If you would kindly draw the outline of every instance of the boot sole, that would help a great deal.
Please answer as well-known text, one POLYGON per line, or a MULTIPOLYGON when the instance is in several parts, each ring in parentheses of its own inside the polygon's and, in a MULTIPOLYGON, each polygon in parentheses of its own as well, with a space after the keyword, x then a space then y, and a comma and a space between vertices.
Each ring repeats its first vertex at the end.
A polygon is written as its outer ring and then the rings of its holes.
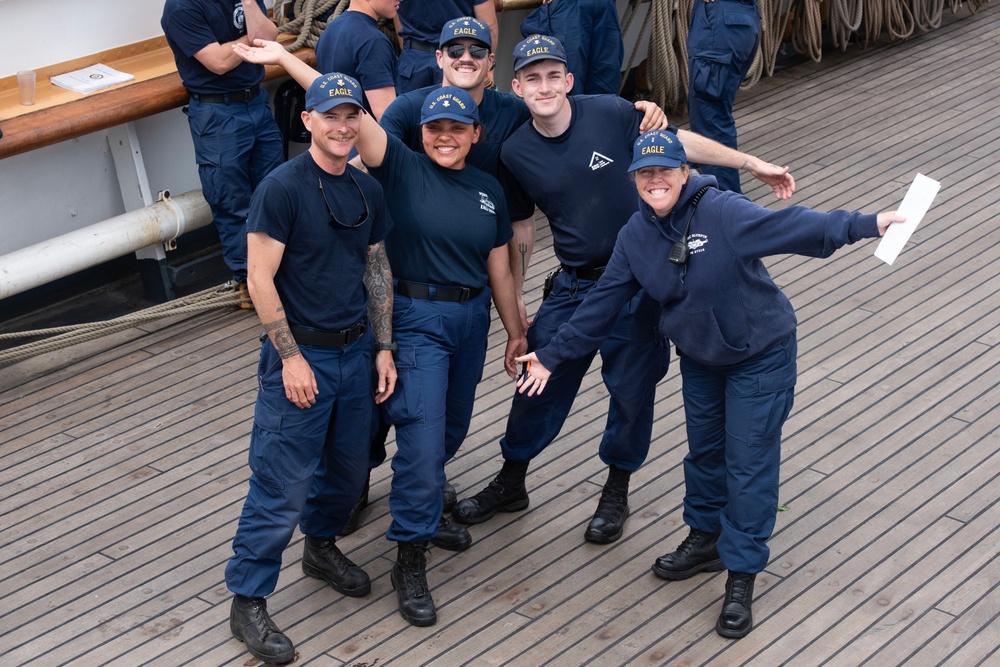
POLYGON ((500 506, 485 514, 469 517, 457 514, 452 510, 452 518, 458 523, 466 525, 476 525, 487 521, 495 517, 497 513, 512 513, 522 511, 527 509, 529 505, 529 499, 528 498, 500 506))
POLYGON ((307 576, 327 582, 333 589, 349 597, 363 597, 369 594, 371 589, 370 579, 365 585, 355 589, 350 589, 343 586, 326 577, 323 572, 314 566, 303 562, 302 565, 303 573, 307 576))
POLYGON ((265 662, 265 663, 280 664, 291 662, 295 657, 295 652, 293 648, 289 653, 285 654, 268 655, 255 650, 247 643, 245 639, 241 636, 231 627, 231 631, 234 638, 245 645, 246 649, 256 658, 265 662))
POLYGON ((696 574, 703 572, 714 572, 724 569, 720 559, 716 559, 682 572, 678 572, 667 570, 660 568, 654 563, 651 569, 654 574, 663 579, 675 581, 689 578, 696 574))
POLYGON ((720 636, 731 639, 740 639, 748 635, 753 630, 753 625, 752 621, 750 625, 746 630, 740 631, 734 631, 723 628, 717 623, 716 630, 720 636))

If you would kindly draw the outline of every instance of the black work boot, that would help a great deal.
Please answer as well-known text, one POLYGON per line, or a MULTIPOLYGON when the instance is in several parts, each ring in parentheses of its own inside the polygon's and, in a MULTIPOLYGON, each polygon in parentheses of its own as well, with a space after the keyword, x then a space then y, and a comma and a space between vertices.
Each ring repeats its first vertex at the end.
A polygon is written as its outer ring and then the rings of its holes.
POLYGON ((399 542, 397 560, 391 571, 391 582, 397 593, 400 613, 407 622, 418 627, 430 626, 436 623, 436 609, 426 580, 426 542, 399 542))
POLYGON ((282 633, 268 615, 265 598, 250 598, 236 594, 231 607, 230 622, 231 631, 234 637, 245 644, 249 652, 257 658, 267 663, 286 663, 294 659, 295 655, 294 647, 290 639, 282 633))
POLYGON ((444 512, 450 512, 456 503, 457 501, 457 493, 455 488, 451 483, 446 482, 443 488, 443 508, 444 512))
POLYGON ((726 592, 721 613, 718 619, 716 627, 718 634, 724 637, 737 639, 745 636, 751 632, 753 625, 752 611, 751 607, 755 580, 755 574, 729 571, 726 586, 726 592))
POLYGON ((627 500, 630 475, 629 471, 622 470, 613 465, 609 469, 609 474, 595 513, 588 526, 585 533, 585 540, 592 543, 603 544, 611 543, 619 539, 623 533, 625 521, 629 514, 629 508, 627 500))
POLYGON ((369 575, 344 555, 335 544, 335 538, 325 539, 306 536, 302 561, 303 572, 308 576, 327 581, 332 588, 345 595, 352 597, 361 597, 366 595, 372 590, 369 575))
POLYGON ((364 518, 365 511, 369 503, 370 479, 371 470, 369 470, 362 492, 358 500, 352 509, 347 522, 338 535, 344 536, 348 535, 356 531, 360 526, 364 518))
POLYGON ((502 469, 495 479, 484 489, 472 497, 458 502, 452 510, 452 517, 458 522, 464 524, 477 524, 489 520, 498 512, 514 512, 526 509, 529 504, 528 494, 524 485, 528 462, 514 462, 505 460, 502 469))
POLYGON ((691 529, 688 535, 675 551, 658 558, 652 567, 652 571, 659 577, 670 580, 680 580, 688 578, 699 572, 713 572, 723 569, 721 561, 716 546, 719 532, 709 533, 691 529))
POLYGON ((471 535, 468 530, 461 526, 455 525, 442 516, 439 521, 437 535, 431 539, 431 543, 443 549, 457 552, 467 550, 472 544, 473 540, 471 535))

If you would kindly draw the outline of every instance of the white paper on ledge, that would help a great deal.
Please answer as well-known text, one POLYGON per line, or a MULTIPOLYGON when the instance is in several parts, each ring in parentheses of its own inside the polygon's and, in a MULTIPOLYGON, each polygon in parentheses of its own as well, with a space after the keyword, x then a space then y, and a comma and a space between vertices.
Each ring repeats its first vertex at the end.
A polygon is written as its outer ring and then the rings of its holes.
POLYGON ((876 249, 874 255, 891 266, 926 213, 940 188, 940 183, 923 175, 918 173, 910 187, 897 211, 901 215, 906 218, 906 222, 893 224, 889 226, 876 249))

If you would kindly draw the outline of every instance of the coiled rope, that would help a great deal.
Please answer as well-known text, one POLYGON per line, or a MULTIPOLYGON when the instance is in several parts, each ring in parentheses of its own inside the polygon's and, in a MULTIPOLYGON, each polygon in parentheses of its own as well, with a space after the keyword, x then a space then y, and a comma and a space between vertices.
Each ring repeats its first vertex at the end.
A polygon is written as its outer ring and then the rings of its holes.
POLYGON ((350 4, 350 0, 294 0, 293 10, 295 18, 286 22, 284 8, 285 2, 281 3, 282 9, 275 13, 278 24, 279 33, 297 34, 297 38, 294 42, 286 46, 286 50, 293 52, 303 47, 314 48, 327 24, 345 11, 350 4), (327 21, 322 21, 317 18, 333 8, 333 13, 327 21))
POLYGON ((222 286, 208 289, 197 293, 106 321, 20 332, 0 333, 0 341, 48 336, 42 340, 33 341, 19 346, 0 351, 0 366, 12 363, 139 326, 146 323, 172 316, 216 309, 222 307, 239 307, 252 303, 244 285, 238 289, 230 282, 222 286))

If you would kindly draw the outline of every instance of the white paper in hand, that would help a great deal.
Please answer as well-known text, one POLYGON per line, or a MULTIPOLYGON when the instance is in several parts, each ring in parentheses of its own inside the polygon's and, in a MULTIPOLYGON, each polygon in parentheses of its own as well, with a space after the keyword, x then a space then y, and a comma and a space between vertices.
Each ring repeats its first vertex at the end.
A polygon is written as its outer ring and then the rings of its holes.
POLYGON ((910 187, 897 211, 901 215, 907 220, 902 223, 895 223, 889 226, 874 253, 876 257, 891 265, 895 260, 928 210, 933 200, 940 188, 940 183, 923 175, 918 173, 910 187))

